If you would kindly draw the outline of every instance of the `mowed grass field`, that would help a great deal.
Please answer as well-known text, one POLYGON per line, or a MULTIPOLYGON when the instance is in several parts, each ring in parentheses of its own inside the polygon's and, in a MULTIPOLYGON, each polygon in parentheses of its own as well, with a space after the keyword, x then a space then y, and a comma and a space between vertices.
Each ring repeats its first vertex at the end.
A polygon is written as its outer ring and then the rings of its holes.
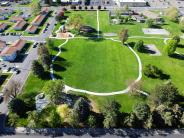
MULTIPOLYGON (((142 38, 131 38, 133 39, 129 39, 128 42, 135 42, 141 40, 143 40, 145 45, 148 44, 154 44, 159 50, 162 54, 161 56, 152 56, 148 53, 143 53, 137 52, 139 55, 141 59, 143 66, 143 67, 148 64, 154 65, 158 67, 160 69, 166 74, 170 76, 170 78, 168 79, 163 80, 157 79, 152 79, 147 77, 143 75, 142 81, 143 89, 148 92, 151 92, 152 88, 153 90, 155 86, 167 82, 165 81, 171 80, 179 90, 180 92, 180 94, 184 95, 184 84, 183 86, 184 78, 183 76, 184 72, 184 58, 182 59, 169 57, 164 53, 164 49, 165 43, 164 45, 164 40, 158 39, 154 39, 148 38, 150 39, 142 38)), ((175 50, 181 53, 184 54, 184 41, 181 41, 180 43, 181 47, 175 50)))
POLYGON ((70 40, 67 44, 63 46, 62 50, 63 52, 54 64, 54 68, 55 72, 59 78, 62 78, 67 85, 77 88, 91 91, 102 92, 109 92, 122 90, 126 88, 130 81, 135 80, 138 76, 138 64, 136 59, 132 52, 126 47, 121 45, 121 43, 111 41, 111 40, 96 39, 92 40, 86 39, 73 39, 75 40, 70 40))

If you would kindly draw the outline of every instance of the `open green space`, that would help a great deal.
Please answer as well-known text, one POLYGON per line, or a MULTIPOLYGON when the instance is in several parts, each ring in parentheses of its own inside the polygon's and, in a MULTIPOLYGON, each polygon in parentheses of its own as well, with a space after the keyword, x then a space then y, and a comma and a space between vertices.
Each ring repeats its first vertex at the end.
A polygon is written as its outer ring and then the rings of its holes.
POLYGON ((132 52, 126 47, 121 45, 121 43, 114 42, 110 40, 97 39, 91 40, 87 39, 80 39, 76 40, 70 40, 62 49, 62 53, 60 57, 55 61, 54 68, 56 75, 62 78, 67 85, 77 88, 100 92, 109 92, 122 90, 127 87, 128 81, 135 80, 138 75, 138 64, 136 59, 132 52))
MULTIPOLYGON (((143 66, 143 67, 148 64, 150 64, 154 65, 163 70, 163 72, 169 75, 170 76, 170 80, 175 84, 177 88, 179 88, 181 94, 184 95, 184 87, 182 82, 184 81, 183 75, 183 68, 184 66, 183 59, 181 59, 169 57, 168 56, 164 54, 164 49, 165 43, 164 45, 164 40, 157 39, 153 39, 137 38, 138 39, 134 38, 127 40, 130 42, 135 42, 139 40, 143 40, 145 44, 153 44, 159 49, 162 54, 161 56, 150 56, 150 54, 148 53, 138 53, 141 59, 143 66)), ((169 80, 152 79, 147 77, 143 75, 142 81, 144 89, 144 90, 149 92, 151 90, 158 84, 161 84, 169 80)), ((177 48, 176 52, 177 51, 184 51, 184 48, 177 48)), ((183 41, 181 41, 181 46, 183 46, 183 41)))

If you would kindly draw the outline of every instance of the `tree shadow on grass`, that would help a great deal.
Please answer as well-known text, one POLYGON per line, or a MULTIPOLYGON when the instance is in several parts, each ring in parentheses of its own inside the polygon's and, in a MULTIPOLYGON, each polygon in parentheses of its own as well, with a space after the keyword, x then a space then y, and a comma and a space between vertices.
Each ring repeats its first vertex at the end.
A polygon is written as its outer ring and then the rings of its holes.
POLYGON ((170 57, 181 60, 184 60, 184 55, 182 54, 172 54, 174 55, 170 55, 170 57))
POLYGON ((184 45, 182 44, 178 44, 178 46, 176 47, 183 48, 184 48, 184 45))

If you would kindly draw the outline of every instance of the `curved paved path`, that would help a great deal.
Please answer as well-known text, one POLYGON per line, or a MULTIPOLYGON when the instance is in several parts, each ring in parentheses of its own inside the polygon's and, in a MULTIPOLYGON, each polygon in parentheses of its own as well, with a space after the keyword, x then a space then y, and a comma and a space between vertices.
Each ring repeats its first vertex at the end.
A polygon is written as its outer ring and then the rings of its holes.
MULTIPOLYGON (((108 92, 94 92, 86 90, 74 88, 67 85, 65 85, 65 92, 72 91, 82 93, 94 95, 103 96, 107 96, 120 94, 124 94, 129 92, 131 88, 131 86, 141 80, 142 76, 142 64, 140 58, 136 52, 128 45, 127 46, 132 52, 135 56, 138 62, 139 70, 138 69, 139 74, 137 79, 130 85, 125 89, 120 91, 108 92)), ((56 78, 54 76, 53 62, 57 59, 56 58, 61 54, 62 50, 61 52, 61 47, 65 45, 68 41, 68 39, 66 39, 66 41, 62 44, 58 46, 59 50, 59 51, 56 56, 55 55, 52 59, 52 63, 50 67, 50 73, 52 80, 56 80, 56 78)), ((113 39, 114 38, 104 38, 107 39, 112 40, 112 41, 121 43, 121 41, 113 39)), ((145 94, 146 96, 146 93, 142 93, 145 94)))

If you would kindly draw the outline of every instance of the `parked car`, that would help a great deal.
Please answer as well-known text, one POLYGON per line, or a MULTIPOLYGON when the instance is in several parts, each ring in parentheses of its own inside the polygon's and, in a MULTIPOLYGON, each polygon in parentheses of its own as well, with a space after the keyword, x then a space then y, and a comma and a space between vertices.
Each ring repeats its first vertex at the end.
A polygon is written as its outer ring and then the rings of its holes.
POLYGON ((16 70, 16 74, 19 74, 21 71, 20 70, 16 70))
POLYGON ((37 41, 35 44, 34 42, 33 48, 36 48, 38 44, 37 41))
POLYGON ((3 95, 4 94, 0 93, 0 105, 2 103, 4 98, 3 99, 3 95))

